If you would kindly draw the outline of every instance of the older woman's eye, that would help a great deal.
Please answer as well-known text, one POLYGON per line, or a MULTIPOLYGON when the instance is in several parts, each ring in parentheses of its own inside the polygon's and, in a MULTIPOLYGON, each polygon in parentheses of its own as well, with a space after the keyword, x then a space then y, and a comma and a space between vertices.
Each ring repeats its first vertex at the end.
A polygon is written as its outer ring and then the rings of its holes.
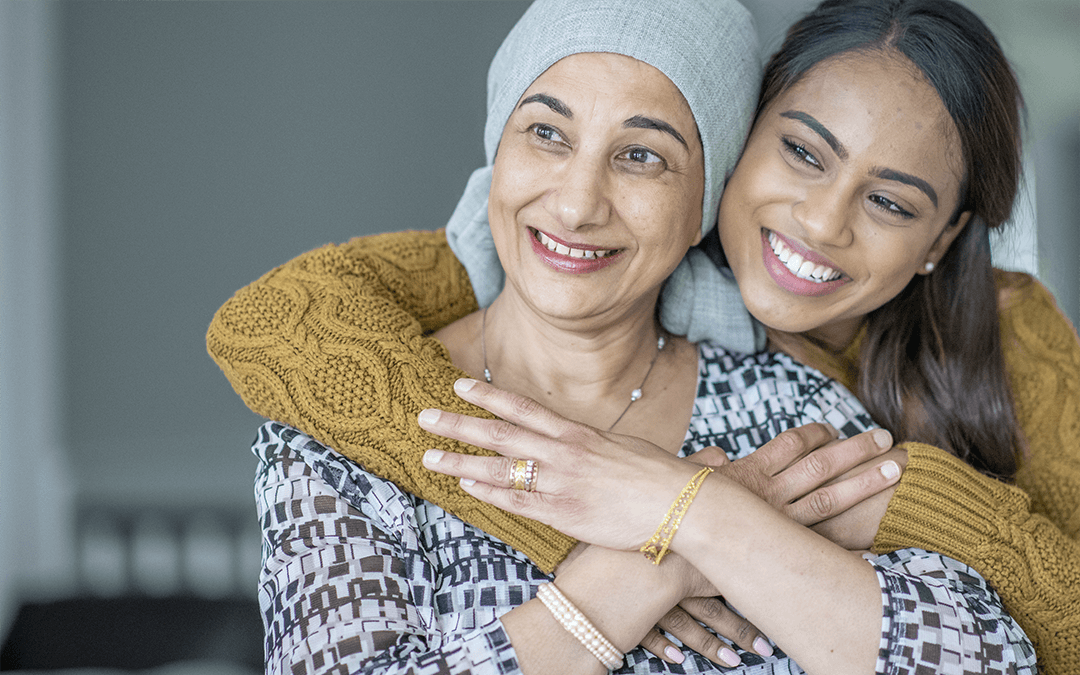
POLYGON ((616 157, 616 161, 626 170, 636 173, 652 175, 665 170, 668 166, 666 160, 656 153, 644 147, 632 147, 622 152, 616 157))
POLYGON ((564 143, 565 141, 557 129, 545 124, 534 124, 529 127, 530 131, 541 140, 550 143, 564 143))

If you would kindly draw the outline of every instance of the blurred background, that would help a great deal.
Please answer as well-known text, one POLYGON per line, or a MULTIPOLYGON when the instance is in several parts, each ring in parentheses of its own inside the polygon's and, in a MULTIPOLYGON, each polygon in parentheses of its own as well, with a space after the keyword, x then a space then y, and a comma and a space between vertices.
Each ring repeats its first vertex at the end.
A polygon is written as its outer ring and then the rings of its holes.
MULTIPOLYGON (((245 408, 204 350, 204 331, 215 309, 237 289, 304 250, 371 232, 444 226, 471 170, 482 164, 486 68, 500 41, 529 3, 506 0, 408 0, 337 2, 132 2, 0 0, 0 627, 0 669, 135 668, 161 673, 241 673, 261 670, 261 626, 255 597, 260 541, 251 493, 255 462, 248 449, 260 419, 245 408)), ((1002 265, 1038 273, 1075 324, 1080 307, 1080 0, 966 0, 997 33, 1021 80, 1028 104, 1027 186, 1015 218, 1021 225, 999 245, 1002 265)), ((777 45, 784 27, 813 3, 803 0, 743 0, 755 15, 767 49, 777 45)))

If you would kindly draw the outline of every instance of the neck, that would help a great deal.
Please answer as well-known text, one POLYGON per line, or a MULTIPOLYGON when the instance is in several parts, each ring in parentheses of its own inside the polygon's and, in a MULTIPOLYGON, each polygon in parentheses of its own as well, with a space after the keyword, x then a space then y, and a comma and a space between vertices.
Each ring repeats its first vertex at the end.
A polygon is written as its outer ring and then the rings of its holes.
POLYGON ((596 322, 549 322, 525 310, 504 295, 481 314, 481 345, 486 354, 486 365, 494 385, 523 394, 568 417, 604 429, 610 427, 627 408, 632 391, 642 387, 647 391, 650 371, 661 354, 656 347, 660 333, 651 309, 601 325, 596 322))

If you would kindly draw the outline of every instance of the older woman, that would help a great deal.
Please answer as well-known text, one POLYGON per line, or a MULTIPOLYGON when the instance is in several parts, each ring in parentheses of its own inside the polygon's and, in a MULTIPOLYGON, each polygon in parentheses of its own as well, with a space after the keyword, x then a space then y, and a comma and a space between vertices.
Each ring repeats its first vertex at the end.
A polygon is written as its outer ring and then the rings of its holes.
MULTIPOLYGON (((643 514, 655 511, 672 481, 685 481, 695 469, 676 457, 716 444, 741 457, 783 429, 818 419, 855 432, 868 421, 845 391, 780 354, 748 357, 664 334, 654 320, 660 284, 713 220, 710 203, 720 176, 706 161, 715 150, 711 115, 677 58, 642 51, 633 40, 665 45, 655 32, 704 30, 712 39, 731 30, 730 18, 706 23, 679 2, 652 14, 645 6, 609 8, 542 2, 532 8, 507 42, 532 32, 563 36, 565 27, 584 28, 592 45, 559 46, 551 60, 528 66, 535 48, 517 51, 520 88, 489 83, 509 107, 488 117, 488 149, 494 163, 486 212, 508 283, 492 305, 437 332, 456 367, 537 399, 579 422, 634 434, 651 444, 599 434, 581 458, 604 469, 594 481, 633 489, 580 495, 584 518, 559 527, 617 549, 638 536, 643 514), (605 503, 619 507, 618 519, 595 517, 605 503), (589 12, 619 17, 593 26, 589 12)), ((660 537, 654 558, 671 546, 677 553, 655 568, 635 554, 589 547, 562 563, 553 583, 523 555, 419 497, 440 493, 452 509, 462 503, 444 486, 425 492, 425 479, 400 453, 411 432, 384 439, 386 452, 358 452, 357 460, 395 479, 380 479, 294 429, 268 424, 256 447, 265 463, 259 484, 268 542, 263 590, 272 667, 311 670, 357 662, 368 667, 582 672, 622 666, 622 657, 676 601, 722 590, 766 620, 772 636, 804 667, 825 672, 870 670, 879 657, 930 663, 929 617, 959 635, 957 659, 967 662, 984 656, 1022 668, 1032 660, 1024 639, 978 576, 942 556, 909 550, 869 565, 789 520, 733 481, 691 480, 737 535, 726 550, 694 510, 683 530, 704 536, 660 537), (882 596, 891 612, 889 631, 881 635, 882 596)), ((549 453, 540 463, 484 459, 480 478, 528 493, 558 494, 563 472, 549 453)), ((742 658, 745 672, 798 672, 790 657, 757 642, 742 658)), ((312 272, 339 270, 345 261, 331 249, 306 260, 312 272)), ((667 667, 636 649, 625 656, 628 670, 646 673, 667 667)), ((551 415, 531 416, 494 404, 507 419, 567 428, 551 415)), ((430 453, 428 466, 464 475, 458 456, 430 453)), ((425 427, 452 435, 470 435, 468 424, 456 429, 437 417, 422 419, 425 427)), ((395 402, 366 401, 372 418, 394 415, 395 402)), ((691 657, 678 672, 709 671, 711 663, 691 657)), ((722 649, 714 659, 735 666, 740 656, 722 649)), ((517 520, 485 528, 512 536, 517 520)), ((399 352, 401 368, 417 368, 417 360, 399 352)), ((823 440, 827 432, 819 426, 800 433, 823 440)), ((487 510, 459 510, 482 522, 487 510)), ((888 448, 888 435, 878 431, 878 447, 888 448)), ((500 442, 469 436, 504 451, 500 442)), ((264 374, 251 367, 240 379, 264 374)), ((705 83, 714 94, 722 82, 705 83)))

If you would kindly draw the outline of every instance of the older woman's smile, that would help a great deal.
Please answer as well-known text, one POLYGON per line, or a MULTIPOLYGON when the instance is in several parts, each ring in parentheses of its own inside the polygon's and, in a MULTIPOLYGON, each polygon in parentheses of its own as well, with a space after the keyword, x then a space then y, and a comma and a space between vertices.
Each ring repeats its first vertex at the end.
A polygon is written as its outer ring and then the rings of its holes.
POLYGON ((557 270, 576 274, 583 274, 597 271, 606 267, 615 261, 619 256, 621 249, 607 249, 581 244, 570 245, 543 232, 530 228, 532 248, 544 263, 557 270))

